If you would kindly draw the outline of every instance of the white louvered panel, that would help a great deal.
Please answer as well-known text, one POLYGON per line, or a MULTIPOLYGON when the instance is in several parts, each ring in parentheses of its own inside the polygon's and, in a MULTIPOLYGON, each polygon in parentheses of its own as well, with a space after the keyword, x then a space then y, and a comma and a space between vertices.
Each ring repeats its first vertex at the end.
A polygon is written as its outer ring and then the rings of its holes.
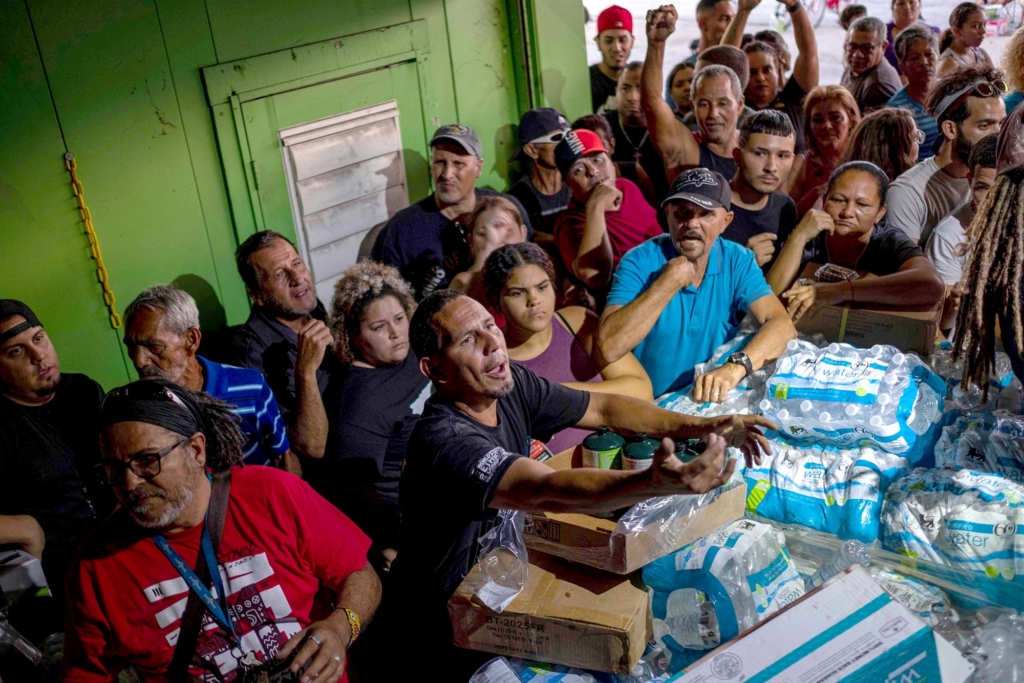
POLYGON ((404 169, 401 155, 396 152, 342 168, 298 182, 296 185, 303 217, 322 211, 331 207, 373 194, 404 183, 404 169))
POLYGON ((396 126, 396 121, 392 118, 290 146, 296 177, 300 181, 380 156, 397 152, 400 148, 400 136, 396 126))
POLYGON ((310 251, 310 259, 319 291, 319 283, 339 275, 356 262, 361 241, 369 229, 368 229, 310 251))
POLYGON ((358 232, 363 232, 380 223, 387 221, 392 214, 408 205, 407 191, 404 185, 398 185, 389 189, 353 200, 304 217, 304 222, 307 233, 308 247, 313 250, 358 232))

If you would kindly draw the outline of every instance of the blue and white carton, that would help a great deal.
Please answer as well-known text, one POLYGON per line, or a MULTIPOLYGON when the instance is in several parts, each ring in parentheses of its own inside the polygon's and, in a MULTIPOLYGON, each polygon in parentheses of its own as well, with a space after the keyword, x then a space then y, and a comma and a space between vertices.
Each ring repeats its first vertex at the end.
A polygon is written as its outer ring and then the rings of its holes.
POLYGON ((678 676, 671 679, 691 683, 838 683, 842 682, 913 683, 933 682, 962 683, 973 673, 973 667, 913 613, 890 597, 862 567, 855 566, 699 660, 678 676))

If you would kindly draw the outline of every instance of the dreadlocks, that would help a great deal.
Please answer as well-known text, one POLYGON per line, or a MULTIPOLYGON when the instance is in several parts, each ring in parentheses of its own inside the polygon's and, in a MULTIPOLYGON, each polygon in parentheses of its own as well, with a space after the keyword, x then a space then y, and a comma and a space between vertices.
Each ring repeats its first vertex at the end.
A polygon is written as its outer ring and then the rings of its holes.
POLYGON ((214 472, 226 471, 235 465, 241 464, 243 459, 243 450, 247 440, 240 427, 240 420, 231 405, 204 392, 193 392, 193 396, 200 409, 204 427, 203 432, 206 437, 206 465, 214 472))
POLYGON ((1024 348, 1024 329, 1022 325, 1024 274, 1024 169, 1018 169, 999 176, 979 208, 968 230, 971 258, 963 278, 964 290, 957 316, 952 358, 955 362, 963 355, 964 365, 962 380, 965 386, 975 385, 982 389, 987 400, 989 378, 995 367, 995 321, 999 320, 1004 325, 1012 325, 1012 335, 1018 348, 1024 348))

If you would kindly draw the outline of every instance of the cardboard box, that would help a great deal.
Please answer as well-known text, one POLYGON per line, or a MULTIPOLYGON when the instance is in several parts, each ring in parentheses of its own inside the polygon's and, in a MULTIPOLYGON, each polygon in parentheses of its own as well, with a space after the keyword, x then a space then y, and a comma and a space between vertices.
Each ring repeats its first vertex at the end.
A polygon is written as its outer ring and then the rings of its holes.
MULTIPOLYGON (((928 309, 895 309, 877 305, 861 306, 856 303, 844 306, 818 306, 795 325, 800 332, 808 334, 822 334, 829 342, 841 342, 864 348, 877 344, 893 346, 905 352, 915 352, 923 356, 930 354, 940 334, 939 325, 942 309, 940 301, 936 307, 928 309)), ((814 280, 814 274, 821 264, 807 264, 800 278, 814 280)), ((868 273, 861 273, 861 280, 876 277, 868 273)))
MULTIPOLYGON (((530 551, 539 551, 569 560, 619 574, 628 574, 665 555, 678 549, 743 516, 747 487, 743 484, 720 494, 716 500, 691 516, 678 518, 666 527, 656 523, 641 533, 616 534, 616 521, 582 514, 540 513, 527 515, 524 531, 524 538, 530 551), (666 543, 667 539, 674 539, 673 543, 666 543)), ((545 463, 557 470, 581 466, 579 448, 558 454, 545 463)))
POLYGON ((913 683, 926 680, 959 683, 967 679, 973 668, 962 657, 949 655, 951 646, 935 636, 925 623, 886 593, 862 567, 855 566, 701 659, 689 667, 682 679, 687 683, 719 683, 723 681, 787 681, 805 683, 835 683, 839 681, 876 681, 880 683, 913 683))
POLYGON ((486 607, 474 595, 487 579, 477 564, 449 600, 448 608, 454 631, 454 644, 468 649, 626 675, 636 666, 652 633, 647 592, 627 579, 541 555, 531 558, 526 586, 500 615, 486 607))

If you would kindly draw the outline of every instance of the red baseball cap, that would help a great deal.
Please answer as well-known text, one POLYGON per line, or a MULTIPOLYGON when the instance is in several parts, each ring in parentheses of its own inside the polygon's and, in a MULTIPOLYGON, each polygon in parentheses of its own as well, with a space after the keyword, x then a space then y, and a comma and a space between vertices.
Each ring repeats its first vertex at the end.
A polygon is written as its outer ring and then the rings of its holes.
POLYGON ((597 30, 599 34, 610 29, 623 29, 631 33, 633 29, 633 22, 631 13, 626 9, 617 5, 613 5, 600 13, 597 22, 597 30))
POLYGON ((608 153, 599 136, 590 130, 581 129, 569 131, 557 145, 554 151, 555 163, 563 177, 576 161, 583 157, 602 152, 608 153))

